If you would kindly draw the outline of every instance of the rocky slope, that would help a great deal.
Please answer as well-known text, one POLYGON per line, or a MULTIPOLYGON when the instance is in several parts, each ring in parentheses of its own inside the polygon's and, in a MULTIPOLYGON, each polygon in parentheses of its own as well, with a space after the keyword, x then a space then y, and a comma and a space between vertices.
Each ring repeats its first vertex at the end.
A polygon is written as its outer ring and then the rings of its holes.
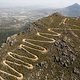
POLYGON ((0 49, 0 80, 79 80, 80 78, 80 19, 78 18, 71 18, 63 16, 58 13, 55 13, 47 17, 40 19, 37 21, 32 23, 27 29, 25 27, 25 31, 7 38, 7 39, 6 43, 3 44, 0 49))

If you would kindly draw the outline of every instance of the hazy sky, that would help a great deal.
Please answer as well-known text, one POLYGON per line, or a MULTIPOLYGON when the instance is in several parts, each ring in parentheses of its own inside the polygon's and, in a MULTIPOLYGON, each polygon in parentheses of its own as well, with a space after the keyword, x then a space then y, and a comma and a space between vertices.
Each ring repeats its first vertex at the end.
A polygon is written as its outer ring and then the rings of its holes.
POLYGON ((40 6, 47 7, 58 8, 65 7, 72 4, 77 3, 79 3, 80 5, 80 0, 0 0, 0 6, 6 7, 7 6, 40 6))

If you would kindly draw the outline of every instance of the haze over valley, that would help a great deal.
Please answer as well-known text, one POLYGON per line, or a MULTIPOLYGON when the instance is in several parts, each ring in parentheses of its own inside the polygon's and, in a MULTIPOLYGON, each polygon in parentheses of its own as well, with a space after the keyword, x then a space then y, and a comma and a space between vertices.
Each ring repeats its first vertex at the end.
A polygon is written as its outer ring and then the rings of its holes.
POLYGON ((37 9, 33 8, 29 7, 31 8, 23 7, 20 8, 18 7, 14 8, 0 8, 0 38, 2 38, 2 40, 0 42, 1 43, 5 41, 7 37, 15 33, 17 33, 21 31, 23 31, 23 30, 26 24, 27 27, 27 23, 28 24, 41 18, 47 16, 53 12, 52 9, 40 9, 42 8, 37 9))

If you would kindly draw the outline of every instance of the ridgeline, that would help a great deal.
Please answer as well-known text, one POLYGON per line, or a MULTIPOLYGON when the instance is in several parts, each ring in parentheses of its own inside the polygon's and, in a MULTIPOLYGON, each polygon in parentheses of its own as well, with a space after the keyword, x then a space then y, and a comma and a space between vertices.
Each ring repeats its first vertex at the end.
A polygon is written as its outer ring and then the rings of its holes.
POLYGON ((25 31, 11 36, 12 37, 8 37, 5 43, 3 43, 0 49, 0 80, 79 80, 80 78, 80 18, 78 17, 65 17, 58 13, 55 13, 51 15, 38 20, 35 22, 31 23, 30 27, 26 28, 25 27, 25 31))

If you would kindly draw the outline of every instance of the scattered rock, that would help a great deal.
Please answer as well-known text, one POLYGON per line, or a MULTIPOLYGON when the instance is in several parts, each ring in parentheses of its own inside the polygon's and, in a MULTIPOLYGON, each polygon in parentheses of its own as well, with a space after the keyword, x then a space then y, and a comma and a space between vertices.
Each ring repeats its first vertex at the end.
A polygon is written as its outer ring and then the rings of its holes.
POLYGON ((2 43, 1 48, 0 49, 4 47, 5 45, 6 47, 6 43, 2 43))
POLYGON ((42 68, 47 68, 48 67, 48 63, 46 61, 42 61, 42 62, 36 64, 37 67, 42 68))
POLYGON ((7 38, 7 39, 6 43, 10 45, 11 46, 13 46, 17 41, 16 36, 17 38, 17 34, 16 34, 12 36, 7 38))
POLYGON ((74 73, 78 75, 80 75, 80 70, 78 68, 74 67, 73 73, 74 73))
POLYGON ((56 60, 53 60, 65 67, 68 67, 73 64, 74 60, 75 62, 76 56, 74 54, 75 52, 71 49, 73 48, 69 47, 69 45, 63 40, 59 40, 54 43, 57 49, 58 53, 58 54, 54 56, 54 59, 56 60))

